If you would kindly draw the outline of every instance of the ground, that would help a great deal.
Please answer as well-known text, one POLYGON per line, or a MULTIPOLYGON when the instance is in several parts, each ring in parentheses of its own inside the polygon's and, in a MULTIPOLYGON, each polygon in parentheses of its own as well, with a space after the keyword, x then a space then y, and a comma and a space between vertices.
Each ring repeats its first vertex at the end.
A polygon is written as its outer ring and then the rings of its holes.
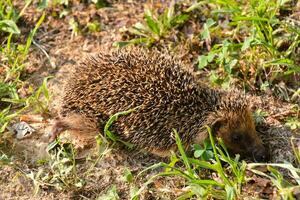
MULTIPOLYGON (((14 164, 5 165, 0 171, 0 186, 1 190, 0 199, 104 199, 103 195, 115 185, 117 193, 120 199, 129 199, 131 191, 142 186, 151 177, 161 169, 153 170, 136 177, 139 172, 156 163, 163 161, 168 162, 168 158, 159 158, 141 151, 125 149, 117 144, 107 149, 102 145, 97 148, 80 150, 74 158, 76 169, 75 173, 64 172, 69 175, 65 180, 53 179, 49 182, 49 178, 60 167, 60 163, 51 162, 46 166, 41 163, 51 157, 46 150, 49 140, 47 133, 57 114, 57 109, 60 104, 60 98, 63 92, 62 88, 67 74, 71 72, 73 67, 78 63, 88 54, 115 48, 113 44, 124 39, 124 33, 120 30, 125 27, 130 27, 143 19, 145 6, 161 9, 164 3, 157 1, 153 2, 117 1, 111 3, 110 7, 96 9, 95 4, 80 3, 72 0, 72 6, 65 17, 59 18, 61 7, 46 8, 46 17, 35 35, 33 44, 30 49, 26 63, 27 82, 38 87, 42 82, 44 77, 51 76, 48 85, 51 96, 50 115, 44 116, 30 112, 22 114, 14 123, 18 122, 22 117, 27 119, 28 123, 37 130, 29 137, 21 140, 17 139, 8 132, 1 139, 1 151, 14 160, 14 164), (89 33, 84 29, 86 23, 96 20, 101 22, 100 31, 89 33), (70 28, 70 18, 75 18, 81 31, 77 32, 70 28), (125 179, 124 175, 129 170, 135 179, 133 182, 125 179), (73 185, 74 180, 77 184, 77 188, 73 185)), ((296 163, 290 143, 290 139, 293 134, 291 130, 285 126, 282 120, 285 116, 295 116, 300 114, 292 111, 293 104, 279 99, 270 94, 249 94, 248 97, 253 109, 260 109, 269 114, 259 123, 257 128, 270 152, 270 162, 279 163, 286 161, 296 163)), ((173 199, 184 192, 188 189, 182 183, 182 178, 161 177, 146 187, 139 197, 143 199, 173 199)), ((243 188, 243 193, 259 198, 276 199, 276 190, 268 179, 255 175, 251 175, 253 179, 243 188)), ((22 17, 18 24, 25 37, 34 26, 43 12, 37 10, 36 5, 30 5, 22 17)), ((185 47, 178 45, 172 53, 180 57, 194 69, 198 54, 185 47)), ((15 6, 20 9, 24 6, 23 1, 15 1, 15 6)), ((185 32, 194 31, 190 28, 185 27, 185 32)), ((190 45, 199 45, 192 42, 190 45)), ((299 144, 295 139, 295 145, 299 144)))

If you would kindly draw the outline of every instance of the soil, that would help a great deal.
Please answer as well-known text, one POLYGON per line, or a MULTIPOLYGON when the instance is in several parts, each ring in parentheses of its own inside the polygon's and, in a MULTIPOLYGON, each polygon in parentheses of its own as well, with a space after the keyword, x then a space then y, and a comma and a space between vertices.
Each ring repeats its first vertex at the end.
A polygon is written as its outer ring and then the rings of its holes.
MULTIPOLYGON (((44 167, 36 163, 51 156, 46 151, 49 139, 47 135, 60 103, 60 98, 65 78, 72 69, 82 58, 91 53, 96 53, 102 50, 113 48, 113 43, 124 39, 124 34, 119 30, 125 27, 129 27, 143 18, 144 8, 148 6, 160 9, 165 1, 149 1, 137 2, 128 0, 112 2, 109 7, 97 9, 94 4, 80 3, 76 1, 70 2, 73 4, 65 17, 60 18, 61 8, 46 8, 46 17, 34 38, 26 64, 26 70, 27 82, 35 87, 41 84, 44 77, 53 76, 49 83, 52 99, 50 110, 52 116, 40 116, 27 113, 29 120, 29 124, 37 130, 29 138, 18 140, 8 132, 1 140, 1 150, 9 156, 13 156, 14 164, 6 165, 0 169, 0 199, 95 199, 105 193, 115 184, 120 199, 129 199, 131 187, 140 187, 154 174, 159 170, 150 171, 140 176, 132 184, 123 180, 124 172, 128 169, 133 173, 134 177, 140 172, 146 168, 161 161, 168 161, 139 151, 131 151, 117 146, 112 148, 90 169, 97 157, 98 148, 84 149, 77 143, 78 152, 77 176, 85 180, 85 186, 76 188, 70 187, 61 191, 52 186, 42 184, 36 195, 33 182, 28 176, 32 171, 36 173, 44 167), (92 33, 88 32, 84 25, 95 20, 99 21, 101 25, 101 31, 92 33), (69 22, 72 17, 78 22, 81 31, 76 35, 71 32, 69 22), (90 156, 89 161, 83 161, 86 156, 90 156), (45 51, 50 56, 46 56, 45 51), (89 169, 89 173, 84 173, 89 169)), ((269 114, 257 127, 270 153, 270 162, 281 163, 285 161, 294 162, 294 158, 290 143, 290 139, 293 134, 289 129, 285 127, 282 119, 283 115, 297 115, 291 111, 292 104, 278 100, 269 95, 258 96, 254 95, 249 95, 253 108, 259 108, 269 114)), ((141 195, 141 199, 173 199, 177 196, 184 193, 185 189, 180 178, 168 178, 159 178, 153 183, 147 186, 141 195)), ((244 193, 265 198, 276 198, 274 191, 269 180, 254 176, 252 182, 244 188, 244 193)), ((36 5, 31 5, 27 10, 18 24, 23 34, 28 35, 29 31, 34 27, 42 12, 37 10, 36 5)), ((197 58, 198 52, 177 46, 175 52, 193 68, 193 63, 197 58)), ((24 6, 22 1, 15 1, 16 6, 20 8, 24 6)), ((189 27, 183 27, 189 32, 194 30, 189 27)), ((202 45, 191 42, 192 45, 202 45)))

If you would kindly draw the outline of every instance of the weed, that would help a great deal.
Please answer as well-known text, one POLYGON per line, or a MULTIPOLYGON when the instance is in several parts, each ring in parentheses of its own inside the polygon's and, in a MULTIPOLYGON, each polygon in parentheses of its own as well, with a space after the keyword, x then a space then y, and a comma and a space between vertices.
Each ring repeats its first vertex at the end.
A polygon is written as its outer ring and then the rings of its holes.
POLYGON ((98 197, 97 200, 118 200, 120 199, 117 193, 117 190, 115 185, 114 185, 110 187, 106 193, 98 197))
POLYGON ((289 76, 300 72, 299 61, 297 57, 297 49, 300 42, 299 31, 299 27, 289 20, 283 20, 279 19, 279 11, 285 6, 288 1, 273 1, 251 0, 243 6, 244 2, 226 0, 222 1, 216 1, 203 1, 216 8, 208 17, 209 18, 204 25, 203 31, 200 38, 203 40, 209 40, 212 34, 223 34, 219 31, 226 31, 229 35, 225 35, 221 43, 213 45, 209 50, 208 54, 199 56, 198 67, 201 69, 208 67, 216 72, 212 75, 218 76, 218 82, 213 82, 221 85, 225 82, 231 82, 233 78, 241 80, 249 87, 256 85, 263 87, 265 84, 271 85, 284 76, 289 76), (223 20, 224 15, 230 19, 229 23, 223 20), (229 24, 224 29, 222 25, 225 23, 229 24), (222 20, 221 24, 214 22, 222 20))
POLYGON ((176 141, 180 155, 179 159, 174 153, 171 157, 171 160, 169 164, 165 163, 161 163, 151 166, 139 174, 154 168, 163 167, 164 171, 154 176, 147 182, 144 185, 136 194, 133 199, 150 183, 156 178, 160 176, 176 176, 185 178, 188 191, 177 198, 180 199, 187 199, 193 197, 204 199, 212 198, 223 199, 234 199, 241 196, 241 187, 243 183, 245 183, 246 162, 238 163, 239 157, 238 155, 235 159, 231 159, 224 145, 219 141, 222 147, 222 148, 215 145, 210 129, 208 128, 213 155, 213 159, 205 160, 201 160, 187 157, 178 134, 174 129, 176 141), (200 175, 202 170, 207 169, 217 173, 218 178, 214 179, 202 179, 200 175), (175 166, 183 163, 183 169, 175 166), (225 170, 223 166, 225 162, 227 166, 225 170))
POLYGON ((299 118, 300 114, 300 108, 298 104, 296 104, 292 106, 291 109, 292 112, 295 112, 295 116, 292 117, 292 116, 286 118, 285 123, 285 125, 289 127, 290 129, 295 131, 300 130, 300 122, 299 118))
POLYGON ((75 151, 72 145, 68 144, 62 144, 58 141, 56 147, 51 149, 49 153, 50 157, 48 161, 48 169, 40 168, 35 174, 32 170, 27 176, 32 180, 35 187, 35 194, 37 194, 41 186, 49 186, 54 187, 59 190, 64 190, 72 188, 80 188, 84 186, 84 180, 80 178, 77 174, 76 170, 75 155, 75 151))
POLYGON ((3 165, 8 165, 12 163, 12 158, 5 154, 6 153, 0 152, 0 167, 3 165))
POLYGON ((10 20, 1 20, 0 23, 0 31, 6 32, 14 34, 20 34, 20 31, 14 21, 10 20))
POLYGON ((278 1, 274 0, 270 1, 256 0, 245 2, 226 0, 222 1, 210 0, 191 4, 188 9, 175 11, 175 4, 173 0, 168 9, 167 7, 161 15, 149 9, 145 9, 143 22, 138 22, 132 27, 124 30, 136 37, 128 41, 122 41, 114 44, 119 47, 139 44, 150 46, 170 36, 174 30, 185 23, 190 17, 191 11, 201 8, 205 10, 210 9, 210 12, 203 12, 207 18, 206 23, 203 24, 203 29, 199 36, 200 40, 204 40, 209 53, 198 56, 198 69, 210 69, 210 79, 213 84, 220 85, 224 88, 228 88, 238 80, 245 86, 251 89, 255 89, 257 87, 262 90, 273 85, 284 77, 293 77, 300 72, 298 53, 300 41, 300 34, 299 24, 292 19, 287 17, 283 19, 280 18, 280 11, 286 8, 289 1, 278 1), (218 43, 212 44, 213 39, 218 35, 218 43))
POLYGON ((298 118, 290 118, 286 121, 285 125, 289 127, 293 130, 300 129, 300 122, 298 118))
POLYGON ((90 174, 90 173, 94 168, 99 161, 109 152, 110 152, 111 148, 109 148, 109 143, 105 137, 100 134, 98 135, 97 135, 95 139, 96 139, 97 147, 98 151, 97 152, 97 158, 95 159, 89 158, 88 156, 87 161, 92 161, 92 163, 90 167, 88 169, 84 175, 86 176, 90 174))
POLYGON ((259 109, 255 110, 255 111, 253 115, 255 122, 255 124, 259 125, 264 123, 265 121, 265 116, 266 118, 269 114, 267 112, 260 109, 259 109))
POLYGON ((12 3, 10 0, 6 1, 0 1, 0 35, 2 31, 3 32, 10 33, 11 35, 14 34, 20 34, 20 31, 16 24, 16 21, 18 17, 15 9, 13 8, 12 3))
MULTIPOLYGON (((153 176, 136 192, 132 199, 137 199, 137 196, 144 190, 146 186, 153 182, 153 180, 161 176, 173 176, 185 178, 186 182, 184 183, 185 187, 188 191, 176 198, 182 200, 194 197, 205 199, 215 198, 218 199, 242 199, 245 197, 242 193, 242 188, 250 179, 246 175, 246 170, 252 171, 254 173, 271 180, 273 184, 278 190, 278 195, 283 199, 294 199, 294 193, 300 186, 299 168, 295 168, 292 164, 287 163, 283 164, 269 163, 251 163, 247 164, 243 161, 239 162, 239 154, 233 160, 229 155, 222 141, 218 139, 218 143, 222 147, 216 146, 210 129, 208 129, 211 146, 206 144, 206 150, 210 152, 212 150, 214 156, 210 158, 200 157, 204 154, 201 152, 201 156, 196 156, 201 159, 189 158, 186 154, 176 131, 175 132, 175 136, 180 156, 178 157, 174 154, 171 156, 169 164, 165 163, 159 163, 151 166, 141 172, 138 176, 148 170, 162 167, 164 171, 153 176), (200 176, 208 169, 212 172, 216 172, 216 177, 212 179, 204 179, 200 176), (277 168, 281 168, 289 170, 291 177, 294 181, 293 183, 285 178, 277 168), (256 167, 266 166, 268 170, 263 172, 256 169, 256 167)), ((299 160, 299 149, 295 149, 296 154, 299 160)), ((195 151, 199 151, 197 147, 195 151)))
POLYGON ((300 188, 300 178, 299 176, 300 170, 299 168, 295 168, 292 164, 288 163, 282 164, 272 163, 268 164, 254 163, 250 163, 247 165, 247 169, 259 175, 267 178, 271 180, 273 184, 278 190, 278 195, 281 196, 281 199, 296 199, 293 194, 293 192, 300 188), (275 168, 280 168, 284 169, 289 170, 292 179, 296 181, 296 184, 293 184, 285 179, 278 169, 275 168), (255 168, 259 166, 266 166, 269 173, 260 171, 255 169, 255 168))
POLYGON ((3 133, 5 130, 9 122, 19 114, 17 113, 10 113, 10 107, 8 107, 4 109, 0 112, 0 133, 3 133))
POLYGON ((300 88, 296 89, 298 90, 294 90, 294 92, 291 98, 291 100, 297 101, 296 100, 296 99, 300 99, 300 88))
POLYGON ((71 34, 71 38, 73 38, 77 36, 80 32, 79 26, 75 19, 73 18, 72 17, 69 21, 69 28, 72 32, 71 34))
MULTIPOLYGON (((63 12, 67 12, 67 8, 71 6, 73 2, 69 0, 52 0, 54 1, 46 0, 39 0, 38 3, 38 8, 40 9, 44 9, 48 7, 59 6, 63 6, 63 12)), ((91 3, 95 4, 97 9, 103 8, 104 7, 108 7, 110 4, 105 0, 89 0, 87 1, 83 1, 86 3, 91 3)))
POLYGON ((48 108, 50 100, 50 98, 47 86, 47 81, 49 77, 45 78, 42 84, 33 94, 26 98, 19 98, 18 94, 16 92, 14 86, 11 93, 10 90, 6 90, 9 92, 4 93, 4 97, 0 99, 3 102, 5 102, 10 104, 10 106, 4 109, 0 112, 0 133, 4 132, 9 122, 14 118, 18 116, 18 115, 26 110, 31 109, 35 112, 40 113, 47 113, 49 112, 48 108), (17 107, 22 107, 17 110, 18 111, 10 112, 11 108, 13 105, 17 105, 17 107))
MULTIPOLYGON (((114 142, 118 141, 123 143, 128 146, 130 144, 123 141, 113 134, 109 129, 113 122, 117 120, 120 116, 129 114, 136 109, 132 109, 127 111, 114 114, 108 121, 104 129, 105 137, 99 134, 96 138, 97 145, 98 149, 97 158, 93 159, 87 157, 86 161, 92 161, 91 165, 81 177, 79 177, 76 171, 75 152, 74 147, 70 144, 63 144, 57 140, 48 145, 47 150, 50 154, 50 158, 39 163, 44 165, 36 173, 32 172, 27 176, 33 181, 34 186, 36 195, 42 186, 46 186, 53 187, 59 190, 66 190, 79 188, 83 187, 85 183, 84 177, 88 177, 96 165, 110 150, 109 145, 108 138, 114 142), (48 167, 44 166, 48 164, 48 167), (49 168, 46 171, 45 168, 49 168)), ((116 188, 113 187, 107 191, 108 192, 97 199, 115 199, 118 197, 116 192, 116 188)), ((133 177, 130 171, 126 170, 124 176, 125 179, 128 183, 132 182, 133 177)))
POLYGON ((90 33, 91 32, 99 32, 101 30, 101 26, 99 22, 97 21, 92 21, 94 22, 89 22, 87 25, 87 27, 90 33))
POLYGON ((167 36, 169 32, 186 22, 189 17, 188 13, 181 12, 176 15, 175 8, 175 1, 172 1, 169 7, 165 9, 163 13, 159 14, 149 9, 145 9, 144 16, 144 23, 137 23, 132 27, 127 30, 130 33, 138 37, 128 41, 124 41, 118 42, 113 45, 121 47, 128 45, 135 44, 142 44, 148 46, 150 46, 157 42, 161 39, 167 36))
POLYGON ((33 109, 34 112, 43 113, 48 113, 48 107, 50 99, 49 92, 47 86, 47 80, 51 77, 47 77, 45 78, 44 79, 42 85, 30 96, 26 98, 2 98, 1 100, 4 102, 8 102, 14 104, 16 104, 20 106, 24 106, 22 109, 22 111, 27 109, 29 108, 33 109), (42 100, 42 95, 45 98, 43 99, 42 100))
POLYGON ((105 137, 107 137, 114 142, 116 142, 117 141, 122 143, 129 148, 133 148, 133 144, 130 143, 122 140, 117 137, 114 133, 109 130, 109 129, 116 120, 121 116, 127 115, 135 111, 139 106, 138 107, 131 109, 127 111, 125 111, 119 112, 111 116, 105 125, 104 129, 104 133, 105 137))
MULTIPOLYGON (((98 135, 96 139, 98 150, 95 158, 94 154, 90 154, 86 157, 85 162, 88 163, 90 162, 90 165, 86 165, 85 172, 80 174, 77 171, 78 165, 76 162, 76 151, 73 145, 69 143, 63 143, 57 139, 48 145, 47 150, 49 154, 49 158, 45 160, 40 160, 39 163, 40 167, 36 172, 32 171, 27 175, 33 182, 35 189, 35 194, 37 194, 40 188, 44 186, 56 188, 58 190, 66 191, 69 190, 76 190, 84 187, 87 177, 89 177, 97 164, 103 159, 106 154, 110 151, 109 144, 105 137, 98 135)), ((129 174, 127 179, 130 180, 129 174)))
POLYGON ((205 140, 202 146, 198 144, 194 144, 193 146, 194 152, 194 157, 197 158, 201 158, 203 160, 209 160, 213 158, 214 156, 212 149, 213 149, 210 142, 207 140, 205 140))
POLYGON ((17 21, 22 15, 27 7, 30 5, 31 1, 27 1, 23 9, 18 14, 14 9, 11 1, 0 1, 0 25, 0 34, 5 34, 2 32, 9 32, 7 39, 0 42, 6 42, 6 46, 0 46, 1 58, 2 62, 1 64, 4 68, 4 73, 0 74, 0 108, 6 108, 2 110, 0 116, 0 133, 4 132, 10 120, 17 116, 21 112, 33 105, 35 110, 39 112, 47 112, 47 107, 49 103, 49 96, 47 86, 46 86, 48 78, 45 78, 41 87, 29 97, 20 98, 20 97, 17 91, 23 86, 23 82, 20 78, 26 65, 24 63, 26 59, 35 34, 45 17, 44 12, 28 36, 25 44, 19 44, 14 42, 13 34, 19 34, 20 32, 17 26, 17 21), (39 100, 43 93, 46 102, 39 100))
POLYGON ((96 6, 97 9, 110 6, 110 3, 108 1, 104 0, 91 0, 91 2, 93 2, 96 6))

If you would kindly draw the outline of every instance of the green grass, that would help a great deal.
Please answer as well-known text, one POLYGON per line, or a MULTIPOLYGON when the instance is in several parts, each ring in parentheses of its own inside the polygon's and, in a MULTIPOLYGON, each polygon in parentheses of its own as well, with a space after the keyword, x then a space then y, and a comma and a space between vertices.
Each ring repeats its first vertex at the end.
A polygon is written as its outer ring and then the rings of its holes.
MULTIPOLYGON (((174 130, 176 137, 176 141, 179 152, 179 158, 174 153, 169 163, 160 163, 149 168, 144 171, 159 167, 163 167, 164 171, 152 177, 146 184, 151 183, 156 178, 162 176, 178 176, 184 178, 186 182, 184 184, 188 191, 177 198, 181 200, 196 197, 202 199, 212 198, 223 199, 234 199, 237 197, 241 197, 241 187, 244 182, 245 184, 245 178, 246 162, 238 162, 239 157, 232 159, 228 154, 226 148, 221 148, 215 145, 214 140, 209 129, 210 140, 213 152, 213 158, 208 160, 196 159, 187 156, 181 143, 178 133, 174 130), (205 170, 209 170, 217 173, 219 180, 209 179, 201 177, 201 172, 205 173, 205 170), (182 165, 184 167, 177 167, 182 165)), ((140 192, 145 188, 141 188, 140 192)))
POLYGON ((29 49, 33 41, 33 38, 45 17, 45 13, 42 13, 33 30, 29 34, 25 43, 23 44, 17 41, 21 33, 17 25, 18 20, 22 15, 30 4, 32 2, 28 0, 23 9, 19 12, 14 8, 11 1, 0 0, 0 35, 5 36, 1 41, 0 52, 1 54, 2 66, 6 73, 0 75, 0 106, 2 109, 0 116, 0 133, 3 133, 9 122, 15 117, 27 109, 33 109, 37 112, 48 112, 48 107, 50 96, 47 87, 47 81, 49 77, 45 78, 42 85, 35 90, 32 87, 29 91, 30 95, 26 97, 21 97, 17 91, 22 88, 25 80, 21 77, 23 74, 26 67, 26 61, 29 49))
POLYGON ((119 112, 111 116, 105 125, 104 130, 104 136, 108 138, 109 139, 114 142, 118 142, 122 143, 128 147, 129 148, 133 148, 133 144, 130 143, 122 140, 120 139, 111 131, 109 129, 112 125, 118 118, 123 116, 128 115, 136 110, 138 107, 131 109, 127 111, 119 112))
MULTIPOLYGON (((54 188, 59 191, 74 191, 82 189, 86 184, 89 177, 94 175, 91 173, 97 173, 95 170, 95 166, 110 152, 111 148, 110 144, 106 138, 100 135, 96 137, 97 147, 97 151, 90 154, 85 158, 83 160, 86 165, 84 167, 84 173, 81 168, 80 174, 78 171, 80 166, 77 162, 77 152, 73 145, 67 141, 63 142, 58 139, 49 144, 47 148, 47 152, 49 153, 49 157, 44 160, 37 160, 38 168, 28 173, 23 172, 25 176, 31 179, 33 183, 34 187, 34 193, 36 196, 42 187, 49 187, 54 188)), ((129 171, 126 175, 126 179, 128 182, 132 178, 129 171)), ((111 195, 109 190, 107 196, 111 195)))
MULTIPOLYGON (((170 163, 160 163, 153 165, 141 172, 138 176, 140 176, 146 172, 158 168, 162 168, 161 172, 151 177, 135 194, 131 199, 137 199, 141 192, 157 178, 166 176, 181 177, 185 179, 185 183, 181 185, 189 190, 176 199, 181 200, 192 198, 203 199, 227 199, 225 200, 242 199, 249 197, 242 193, 242 188, 253 178, 246 176, 246 171, 250 171, 265 178, 270 180, 277 189, 277 198, 288 199, 295 199, 292 193, 300 188, 300 176, 299 178, 300 169, 289 163, 280 164, 274 163, 248 163, 239 160, 239 154, 235 158, 231 158, 221 140, 217 140, 219 145, 216 144, 209 127, 208 128, 209 138, 213 153, 213 157, 206 159, 189 157, 185 152, 178 133, 174 130, 176 137, 176 141, 180 155, 173 154, 170 158, 170 163), (289 178, 284 177, 279 170, 280 168, 288 170, 291 174, 289 178), (209 174, 214 172, 217 176, 212 179, 207 176, 207 170, 209 170, 209 174), (256 167, 266 166, 266 170, 263 172, 256 167), (203 179, 203 174, 206 174, 206 176, 203 179)), ((299 148, 297 154, 299 157, 299 148)))
POLYGON ((56 188, 58 190, 65 190, 84 187, 84 180, 79 177, 76 170, 75 155, 75 151, 72 145, 64 145, 60 144, 58 147, 51 149, 50 153, 50 157, 45 163, 49 167, 39 168, 37 172, 32 171, 27 175, 33 182, 35 188, 34 190, 36 195, 41 187, 42 186, 48 186, 56 188))
POLYGON ((169 7, 165 9, 163 13, 159 14, 149 8, 145 9, 144 18, 143 23, 138 22, 132 27, 125 30, 131 34, 136 35, 136 38, 132 39, 128 41, 123 41, 117 42, 113 45, 120 47, 123 47, 129 45, 140 44, 148 46, 152 46, 155 43, 157 43, 168 35, 171 31, 184 24, 188 20, 189 16, 186 11, 181 11, 183 12, 176 13, 175 8, 175 3, 176 2, 172 1, 169 7))
MULTIPOLYGON (((248 86, 255 86, 262 90, 264 86, 273 86, 271 85, 284 77, 293 75, 300 72, 299 59, 297 55, 297 49, 300 43, 300 31, 299 26, 294 24, 289 18, 280 19, 279 13, 289 1, 272 1, 252 0, 244 5, 245 2, 238 3, 237 1, 211 1, 207 4, 213 4, 216 8, 210 17, 207 21, 210 25, 209 30, 210 34, 223 35, 222 43, 214 44, 209 52, 205 55, 200 56, 198 65, 200 69, 206 68, 210 68, 214 70, 218 73, 217 77, 212 79, 214 83, 225 84, 232 78, 236 78, 241 80, 248 86), (212 23, 224 16, 229 17, 230 21, 226 29, 222 28, 218 23, 212 23), (222 32, 225 30, 230 31, 226 36, 222 32)), ((206 37, 201 39, 208 39, 206 37)))

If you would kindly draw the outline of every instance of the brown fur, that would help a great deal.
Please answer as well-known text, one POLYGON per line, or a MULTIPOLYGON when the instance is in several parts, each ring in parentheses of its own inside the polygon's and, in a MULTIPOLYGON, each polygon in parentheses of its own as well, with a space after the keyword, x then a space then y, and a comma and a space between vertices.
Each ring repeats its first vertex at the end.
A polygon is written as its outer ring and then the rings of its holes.
POLYGON ((247 154, 253 148, 257 147, 262 146, 262 142, 257 136, 253 119, 249 108, 245 108, 247 109, 237 112, 230 112, 226 111, 222 113, 218 113, 223 124, 216 132, 217 136, 221 137, 226 145, 232 152, 236 153, 247 154), (235 141, 233 137, 235 134, 238 139, 238 142, 235 141))
MULTIPOLYGON (((65 94, 59 120, 64 122, 64 128, 53 128, 55 134, 61 132, 55 130, 76 129, 75 126, 80 126, 79 130, 84 129, 85 123, 71 123, 72 118, 68 117, 75 114, 77 118, 88 119, 91 124, 87 127, 96 127, 101 131, 109 117, 116 113, 138 107, 135 111, 125 116, 120 117, 113 125, 112 129, 120 138, 159 155, 165 155, 171 150, 175 149, 176 145, 172 129, 177 129, 183 143, 187 147, 194 143, 201 143, 207 136, 205 125, 212 126, 215 134, 221 137, 232 151, 238 153, 245 153, 243 143, 260 148, 262 144, 256 133, 252 117, 245 98, 238 93, 234 92, 229 93, 200 86, 193 74, 184 69, 183 64, 171 56, 155 51, 146 51, 138 49, 126 50, 104 53, 104 52, 87 59, 77 67, 74 74, 70 77, 65 89, 65 94), (232 134, 239 134, 245 136, 246 142, 232 143, 232 134)), ((86 129, 90 132, 96 132, 91 130, 86 129)))

